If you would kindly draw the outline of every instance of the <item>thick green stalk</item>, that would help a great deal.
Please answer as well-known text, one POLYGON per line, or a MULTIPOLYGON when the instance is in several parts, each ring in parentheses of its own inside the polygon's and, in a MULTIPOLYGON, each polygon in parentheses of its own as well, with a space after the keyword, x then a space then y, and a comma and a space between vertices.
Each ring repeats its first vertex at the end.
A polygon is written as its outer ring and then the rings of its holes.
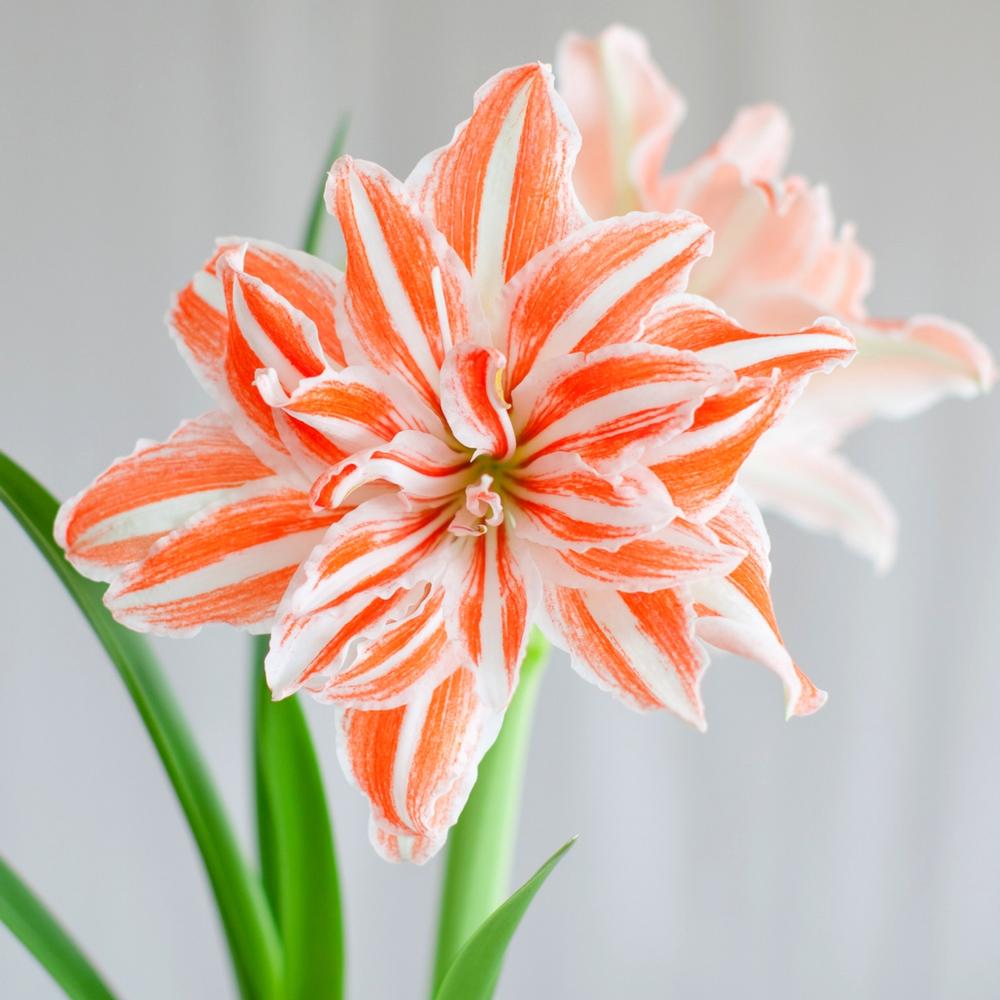
POLYGON ((482 762, 474 788, 462 815, 450 834, 440 909, 433 986, 437 990, 459 950, 483 922, 507 898, 516 835, 522 780, 534 707, 549 645, 540 632, 534 630, 521 669, 519 684, 497 740, 482 762))

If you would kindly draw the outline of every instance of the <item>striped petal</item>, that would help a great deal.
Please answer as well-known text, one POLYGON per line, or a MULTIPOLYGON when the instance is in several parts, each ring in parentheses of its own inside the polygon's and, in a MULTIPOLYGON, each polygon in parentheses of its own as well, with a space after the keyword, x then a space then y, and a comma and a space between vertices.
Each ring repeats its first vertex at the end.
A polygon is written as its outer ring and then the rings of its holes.
POLYGON ((432 408, 438 407, 438 373, 447 351, 453 344, 475 336, 485 338, 471 314, 470 279, 465 267, 427 218, 419 213, 400 183, 378 166, 342 156, 333 166, 326 190, 327 204, 341 224, 347 255, 345 310, 356 361, 396 374, 411 385, 432 408))
POLYGON ((696 618, 688 600, 676 590, 661 590, 650 593, 621 593, 611 590, 582 590, 547 585, 545 593, 547 620, 544 627, 554 643, 570 653, 572 665, 582 676, 636 710, 668 709, 699 729, 705 730, 704 712, 699 690, 701 677, 708 663, 705 651, 694 635, 696 618))
POLYGON ((515 688, 528 637, 528 627, 538 599, 539 586, 535 568, 514 545, 511 533, 505 522, 481 534, 465 537, 455 547, 442 582, 446 593, 445 619, 466 663, 475 669, 482 696, 490 706, 501 710, 506 707, 515 688))
POLYGON ((443 412, 456 439, 474 452, 474 458, 487 454, 505 461, 514 451, 515 439, 508 412, 509 406, 502 394, 505 359, 498 350, 467 342, 456 346, 447 354, 441 374, 441 403, 443 412))
POLYGON ((388 860, 424 863, 443 846, 449 828, 455 823, 474 783, 478 764, 496 736, 502 716, 486 709, 477 692, 476 678, 469 669, 458 669, 434 688, 425 690, 404 705, 389 710, 346 709, 338 718, 338 752, 345 772, 371 802, 371 838, 376 849, 388 860))
POLYGON ((758 510, 744 493, 737 491, 723 511, 708 523, 724 543, 743 548, 748 556, 726 577, 702 579, 691 584, 691 591, 699 617, 698 635, 713 646, 755 660, 777 673, 785 688, 786 717, 812 714, 825 704, 826 697, 796 665, 784 645, 775 617, 769 589, 770 567, 768 537, 758 510))
POLYGON ((268 682, 276 698, 288 696, 306 679, 338 667, 345 645, 379 623, 379 615, 388 610, 383 602, 425 583, 434 583, 443 571, 453 537, 447 529, 455 507, 424 507, 408 510, 400 496, 389 494, 367 500, 334 525, 302 565, 279 610, 266 663, 268 682))
POLYGON ((540 457, 514 472, 506 481, 507 494, 511 499, 518 535, 528 541, 563 549, 583 550, 596 546, 613 550, 628 541, 665 527, 678 513, 666 488, 645 466, 636 465, 615 474, 602 474, 575 454, 551 453, 540 457))
POLYGON ((372 485, 397 488, 409 503, 445 500, 460 493, 470 481, 469 453, 457 451, 433 435, 413 430, 398 433, 389 444, 358 452, 319 478, 313 486, 311 497, 317 507, 333 508, 342 504, 359 488, 372 485))
POLYGON ((542 249, 557 241, 585 220, 570 181, 580 137, 570 114, 555 91, 550 69, 538 63, 502 71, 477 91, 472 117, 457 128, 450 144, 424 158, 407 180, 407 186, 467 266, 485 310, 493 315, 502 286, 542 249))
POLYGON ((156 541, 142 561, 126 568, 109 586, 104 600, 116 619, 134 630, 162 634, 188 634, 211 622, 223 622, 257 632, 269 630, 276 609, 295 571, 341 512, 314 514, 305 495, 272 478, 252 483, 224 502, 196 514, 176 530, 156 541))
POLYGON ((303 380, 290 395, 285 391, 273 369, 258 372, 255 384, 263 400, 271 407, 279 409, 297 425, 312 428, 338 452, 331 465, 358 451, 387 443, 402 431, 411 430, 444 438, 447 432, 443 421, 406 382, 395 376, 377 371, 371 367, 355 366, 338 372, 328 371, 316 378, 303 380))
POLYGON ((855 468, 842 456, 834 452, 786 442, 768 443, 746 463, 741 481, 756 502, 766 509, 782 514, 806 529, 837 535, 848 547, 872 561, 879 572, 888 571, 894 560, 897 546, 898 522, 892 506, 876 483, 855 468))
POLYGON ((692 580, 723 575, 733 570, 746 554, 742 548, 722 543, 711 528, 677 520, 647 537, 626 543, 614 551, 594 547, 582 552, 533 545, 532 556, 546 582, 561 586, 583 589, 606 589, 630 592, 650 592, 682 585, 692 580))
POLYGON ((90 578, 108 582, 127 565, 144 558, 155 541, 174 530, 202 509, 230 501, 248 484, 270 479, 274 475, 232 431, 227 418, 219 413, 212 413, 182 424, 163 444, 141 440, 131 455, 117 460, 89 487, 62 505, 55 524, 55 537, 74 567, 90 578))
POLYGON ((587 462, 606 469, 620 462, 630 466, 645 449, 668 439, 690 426, 695 410, 708 393, 730 389, 733 378, 725 369, 706 363, 692 355, 656 345, 623 344, 606 347, 587 355, 575 354, 542 363, 512 393, 514 427, 520 443, 518 453, 523 460, 559 451, 575 452, 587 462))
POLYGON ((556 63, 559 88, 581 131, 582 145, 573 179, 584 206, 594 219, 618 215, 638 207, 640 197, 635 184, 643 191, 659 171, 670 144, 687 110, 682 96, 666 81, 650 56, 647 41, 640 33, 616 24, 592 40, 572 33, 560 42, 556 63))
POLYGON ((337 286, 341 277, 338 271, 317 258, 267 242, 231 238, 219 241, 215 252, 187 286, 176 296, 168 315, 168 324, 181 351, 202 383, 211 388, 224 381, 224 364, 229 327, 222 283, 218 271, 218 263, 223 256, 244 248, 243 271, 271 289, 314 323, 325 361, 342 366, 344 358, 334 320, 334 307, 337 286))
POLYGON ((812 325, 791 333, 756 333, 745 329, 729 317, 715 304, 698 296, 684 295, 669 301, 647 318, 642 331, 642 341, 695 353, 703 362, 725 366, 743 377, 768 376, 777 368, 784 380, 801 378, 819 372, 828 372, 851 361, 857 351, 854 338, 842 324, 831 318, 816 319, 812 325))
POLYGON ((507 331, 508 381, 512 388, 518 385, 539 361, 577 351, 588 352, 607 345, 637 339, 641 320, 662 298, 685 290, 692 266, 711 250, 712 238, 707 226, 697 217, 682 212, 669 215, 638 213, 585 226, 538 255, 504 289, 504 327, 507 331))

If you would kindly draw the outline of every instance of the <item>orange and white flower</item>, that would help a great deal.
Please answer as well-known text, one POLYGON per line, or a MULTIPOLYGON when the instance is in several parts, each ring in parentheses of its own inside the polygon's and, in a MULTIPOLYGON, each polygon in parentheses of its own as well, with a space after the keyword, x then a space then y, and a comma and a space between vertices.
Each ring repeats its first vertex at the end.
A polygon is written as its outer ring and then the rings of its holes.
POLYGON ((699 690, 708 644, 756 657, 782 678, 789 715, 814 712, 824 697, 794 664, 781 641, 768 593, 767 538, 754 505, 733 483, 758 437, 778 421, 811 374, 846 363, 854 353, 853 337, 835 320, 814 321, 793 334, 750 333, 686 288, 689 273, 712 247, 709 228, 692 213, 636 213, 592 223, 578 204, 570 179, 580 138, 544 66, 529 65, 499 73, 478 92, 472 117, 403 183, 373 164, 341 158, 331 170, 326 199, 343 232, 348 260, 343 274, 310 257, 260 242, 226 240, 174 302, 169 321, 181 350, 217 406, 210 415, 185 424, 164 444, 144 443, 61 509, 57 537, 81 572, 111 582, 105 599, 117 619, 136 629, 182 634, 214 621, 272 633, 266 676, 277 698, 303 689, 336 707, 343 767, 371 801, 373 840, 385 856, 423 861, 437 850, 463 805, 516 685, 530 625, 538 622, 584 675, 639 709, 667 708, 700 728, 705 720, 699 690))
POLYGON ((784 111, 770 104, 743 108, 719 141, 693 163, 665 176, 661 172, 664 158, 686 111, 684 101, 651 60, 645 38, 630 29, 614 25, 594 40, 571 34, 561 42, 557 67, 561 90, 584 136, 574 179, 586 209, 599 218, 638 208, 665 211, 687 209, 701 216, 716 232, 715 252, 695 268, 689 287, 712 299, 743 324, 773 330, 800 328, 822 313, 837 317, 850 327, 858 343, 858 357, 849 368, 813 382, 788 417, 762 440, 741 479, 757 501, 817 530, 832 531, 883 569, 893 561, 897 528, 893 510, 878 487, 835 451, 845 434, 876 417, 907 418, 947 396, 972 397, 990 387, 996 375, 989 351, 961 325, 934 315, 902 320, 876 320, 867 316, 863 302, 871 283, 871 258, 857 243, 851 225, 836 230, 826 189, 783 175, 792 133, 784 111))

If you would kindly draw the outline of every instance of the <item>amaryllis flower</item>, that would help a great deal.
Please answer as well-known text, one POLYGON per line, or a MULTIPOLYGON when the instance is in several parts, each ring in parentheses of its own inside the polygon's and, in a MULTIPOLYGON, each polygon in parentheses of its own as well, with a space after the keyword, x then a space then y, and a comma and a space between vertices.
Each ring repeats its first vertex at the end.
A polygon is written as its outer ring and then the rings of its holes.
POLYGON ((685 113, 685 103, 650 58, 645 39, 629 29, 615 25, 593 41, 573 34, 561 43, 557 68, 561 90, 582 131, 583 144, 574 179, 587 211, 599 218, 638 208, 666 211, 685 208, 703 217, 716 233, 715 252, 694 270, 689 288, 709 297, 743 324, 769 330, 798 329, 820 314, 834 315, 847 324, 857 338, 858 356, 849 368, 813 382, 786 420, 762 440, 741 478, 757 501, 815 529, 833 531, 883 569, 893 560, 896 531, 894 512, 878 487, 835 451, 843 436, 875 417, 909 417, 947 396, 971 397, 990 387, 995 376, 991 354, 963 326, 937 316, 923 315, 904 320, 871 319, 865 311, 864 298, 871 284, 871 258, 857 243, 851 225, 836 231, 827 191, 796 176, 783 177, 792 132, 783 110, 770 104, 743 108, 720 140, 690 165, 663 176, 663 160, 685 113))
POLYGON ((711 251, 707 224, 690 213, 636 213, 591 223, 570 185, 579 137, 545 67, 530 65, 502 72, 479 91, 472 116, 402 184, 376 165, 342 157, 331 170, 326 199, 347 244, 345 274, 315 259, 261 242, 226 240, 174 302, 169 319, 180 349, 218 409, 184 425, 164 444, 144 443, 61 509, 57 536, 80 571, 111 582, 105 600, 118 620, 136 629, 185 634, 213 621, 271 633, 266 677, 279 699, 301 689, 336 707, 343 767, 371 801, 373 840, 386 857, 424 860, 438 849, 463 804, 511 699, 531 623, 539 623, 583 674, 637 709, 669 709, 700 728, 705 722, 699 687, 708 644, 759 658, 784 682, 788 714, 809 714, 825 697, 797 668, 782 644, 768 592, 767 540, 755 506, 733 483, 758 437, 777 422, 811 373, 843 364, 855 353, 851 335, 832 319, 783 335, 744 331, 711 302, 685 292, 690 270, 711 251))

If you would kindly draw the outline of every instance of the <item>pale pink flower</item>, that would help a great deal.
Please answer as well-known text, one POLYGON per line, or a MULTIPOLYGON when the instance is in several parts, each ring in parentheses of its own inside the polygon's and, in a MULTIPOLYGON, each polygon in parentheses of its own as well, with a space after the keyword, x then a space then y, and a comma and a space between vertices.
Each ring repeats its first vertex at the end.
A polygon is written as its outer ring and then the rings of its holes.
POLYGON ((580 127, 583 143, 574 178, 586 210, 598 218, 637 208, 665 211, 688 209, 703 218, 716 231, 715 253, 695 267, 689 287, 725 308, 738 321, 756 329, 798 329, 819 315, 834 315, 850 327, 858 343, 858 357, 848 368, 812 382, 785 421, 766 435, 747 463, 741 481, 760 504, 784 513, 807 527, 833 532, 884 569, 895 553, 896 519, 879 487, 836 452, 845 435, 875 417, 909 417, 947 396, 972 397, 990 388, 996 375, 989 351, 963 326, 937 316, 916 316, 905 321, 868 318, 863 302, 871 283, 871 258, 855 241, 853 226, 836 229, 826 189, 784 174, 792 132, 783 110, 770 104, 743 108, 718 142, 690 165, 663 175, 663 162, 686 105, 650 58, 645 38, 630 29, 614 25, 594 40, 571 34, 561 42, 557 68, 561 91, 580 127))
POLYGON ((746 332, 709 301, 685 292, 690 270, 712 247, 709 228, 691 213, 636 213, 595 223, 585 217, 570 182, 580 138, 544 66, 530 65, 502 72, 479 90, 473 115, 402 184, 376 165, 343 158, 331 170, 326 197, 345 237, 345 274, 315 259, 260 242, 226 240, 178 297, 169 317, 179 347, 218 409, 181 427, 165 444, 144 443, 61 509, 56 535, 79 570, 111 583, 105 599, 117 619, 135 629, 184 634, 214 621, 272 634, 266 674, 276 698, 303 689, 336 707, 343 767, 372 802, 372 837, 384 856, 422 861, 437 851, 468 796, 479 761, 493 740, 515 687, 531 622, 538 622, 585 676, 638 709, 669 709, 700 728, 705 724, 699 686, 710 645, 755 656, 784 682, 788 714, 814 712, 825 696, 796 668, 781 640, 770 602, 766 535, 752 501, 734 488, 735 477, 758 437, 776 422, 813 372, 843 364, 854 355, 853 338, 832 319, 780 336, 746 332))

